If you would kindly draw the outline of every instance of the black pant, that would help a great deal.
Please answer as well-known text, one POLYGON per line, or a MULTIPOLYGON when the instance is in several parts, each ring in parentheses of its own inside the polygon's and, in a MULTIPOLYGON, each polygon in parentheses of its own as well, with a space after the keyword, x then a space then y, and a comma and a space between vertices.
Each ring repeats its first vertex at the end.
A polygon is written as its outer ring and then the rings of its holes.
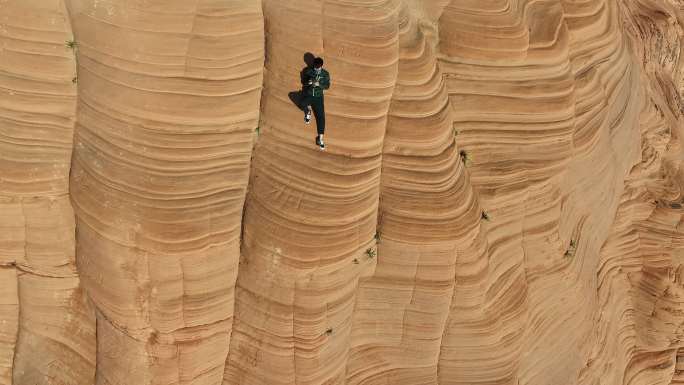
POLYGON ((317 97, 305 95, 302 101, 302 106, 306 111, 308 106, 311 106, 315 117, 317 128, 317 133, 320 135, 324 134, 325 128, 325 121, 324 100, 323 96, 317 97))

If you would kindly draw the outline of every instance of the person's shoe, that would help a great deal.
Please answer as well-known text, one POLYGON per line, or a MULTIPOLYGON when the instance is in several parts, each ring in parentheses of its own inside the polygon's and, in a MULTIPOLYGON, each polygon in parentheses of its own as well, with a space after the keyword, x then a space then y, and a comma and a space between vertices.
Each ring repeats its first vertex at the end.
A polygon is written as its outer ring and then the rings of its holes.
POLYGON ((320 137, 318 136, 317 135, 315 139, 316 145, 318 145, 321 150, 325 150, 325 146, 324 142, 320 141, 320 137))
POLYGON ((310 124, 312 114, 310 109, 305 113, 305 117, 304 119, 306 125, 310 124))

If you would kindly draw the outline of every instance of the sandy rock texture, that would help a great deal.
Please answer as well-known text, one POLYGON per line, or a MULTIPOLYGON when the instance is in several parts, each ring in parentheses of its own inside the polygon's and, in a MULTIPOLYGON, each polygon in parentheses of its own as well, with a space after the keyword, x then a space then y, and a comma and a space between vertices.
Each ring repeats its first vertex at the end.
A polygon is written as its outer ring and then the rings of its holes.
POLYGON ((684 58, 684 2, 677 0, 0 0, 0 385, 684 385, 684 58), (327 151, 314 147, 314 130, 288 96, 297 90, 306 52, 324 56, 333 84, 325 96, 327 151))
POLYGON ((95 373, 95 316, 81 284, 75 258, 75 220, 69 193, 69 177, 77 100, 77 87, 72 81, 76 71, 74 53, 65 45, 71 38, 71 28, 64 4, 58 0, 10 0, 0 2, 0 384, 92 384, 95 373))

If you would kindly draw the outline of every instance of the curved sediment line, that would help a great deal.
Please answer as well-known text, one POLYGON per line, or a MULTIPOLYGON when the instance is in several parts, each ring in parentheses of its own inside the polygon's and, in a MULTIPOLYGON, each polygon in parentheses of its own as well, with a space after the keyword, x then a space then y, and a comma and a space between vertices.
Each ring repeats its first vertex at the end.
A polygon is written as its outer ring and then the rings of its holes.
MULTIPOLYGON (((620 36, 613 5, 599 8, 602 15, 590 20, 602 37, 593 44, 578 44, 590 34, 575 34, 572 24, 567 32, 553 33, 553 40, 570 44, 566 55, 556 56, 569 58, 574 73, 588 73, 584 68, 595 68, 591 78, 601 75, 604 91, 594 99, 605 101, 591 104, 575 93, 588 91, 589 87, 576 88, 563 63, 556 65, 562 71, 556 80, 547 75, 548 82, 567 89, 555 95, 567 95, 556 102, 544 105, 546 109, 564 109, 564 115, 576 113, 575 103, 603 106, 604 116, 586 113, 590 119, 564 119, 566 124, 549 131, 554 121, 535 121, 535 131, 517 131, 527 136, 527 143, 490 137, 497 133, 495 123, 483 119, 475 126, 472 122, 474 109, 485 107, 500 110, 503 103, 510 109, 506 122, 522 121, 526 116, 517 113, 527 99, 539 102, 540 92, 550 88, 527 89, 514 98, 500 99, 490 105, 491 94, 474 100, 472 104, 465 103, 475 95, 461 93, 467 80, 450 89, 458 122, 461 109, 469 115, 456 140, 473 156, 472 181, 493 224, 486 227, 486 236, 489 240, 488 270, 483 270, 480 277, 490 295, 482 298, 472 314, 485 313, 480 322, 496 325, 496 329, 477 327, 461 305, 452 310, 451 326, 445 335, 440 360, 440 383, 470 383, 474 381, 519 381, 526 383, 547 383, 549 378, 572 378, 580 369, 579 364, 553 363, 554 358, 540 351, 568 352, 562 357, 583 355, 583 350, 570 348, 573 344, 563 340, 545 338, 568 322, 581 325, 591 319, 591 302, 582 308, 568 301, 567 293, 584 291, 589 299, 595 283, 588 279, 594 269, 591 263, 582 263, 583 257, 597 252, 602 234, 606 235, 611 222, 594 217, 582 226, 580 233, 593 231, 595 235, 588 240, 580 234, 570 235, 580 246, 573 252, 573 264, 562 257, 564 248, 569 243, 566 227, 585 210, 575 194, 584 189, 577 187, 564 191, 562 178, 571 179, 580 164, 599 166, 595 175, 610 176, 600 181, 594 177, 589 191, 607 191, 608 199, 595 199, 609 207, 616 207, 624 175, 635 158, 633 142, 630 151, 614 151, 616 144, 625 142, 635 131, 633 107, 640 96, 631 97, 639 82, 631 73, 634 64, 620 36), (567 275, 571 283, 544 278, 551 273, 567 275), (531 351, 544 355, 543 365, 522 353, 531 351), (502 339, 506 344, 484 343, 484 335, 502 339), (600 168, 602 152, 610 154, 608 167, 600 168), (614 62, 613 68, 597 67, 607 57, 614 62), (573 133, 594 139, 574 143, 573 133), (611 127, 620 127, 621 133, 609 136, 611 127), (561 133, 565 140, 556 143, 554 131, 561 133), (509 267, 497 274, 498 267, 504 260, 509 267), (506 160, 505 164, 487 155, 492 153, 506 160), (499 360, 491 360, 492 349, 496 349, 499 360), (539 221, 550 215, 561 219, 539 221), (502 226, 520 228, 512 233, 502 226), (509 302, 508 315, 502 302, 496 300, 509 302), (527 229, 525 223, 536 223, 535 227, 527 229), (470 360, 480 356, 481 365, 470 360), (523 278, 518 272, 522 267, 525 271, 523 278)), ((481 56, 471 56, 461 65, 447 64, 445 71, 457 71, 463 68, 470 78, 480 64, 472 59, 486 63, 481 56)), ((537 61, 541 57, 534 51, 554 44, 531 46, 525 60, 537 61)), ((515 87, 528 79, 523 72, 513 73, 517 79, 503 83, 515 87)), ((455 64, 466 51, 454 50, 455 59, 446 59, 455 64)), ((579 339, 590 334, 590 328, 573 334, 579 339)), ((442 23, 452 23, 448 9, 442 17, 442 23)), ((487 79, 490 67, 483 67, 482 78, 487 79)), ((465 295, 457 286, 455 299, 465 295)), ((521 68, 539 71, 520 62, 521 68)), ((593 202, 593 197, 583 197, 582 202, 593 202)), ((555 71, 553 65, 544 70, 555 71)), ((442 24, 440 32, 449 26, 442 24)), ((546 118, 554 115, 544 112, 546 118)))
POLYGON ((455 145, 450 109, 445 109, 447 94, 433 48, 436 42, 426 38, 420 27, 410 27, 418 22, 409 13, 402 32, 397 87, 392 101, 383 154, 379 231, 378 264, 374 276, 360 283, 353 324, 350 358, 347 368, 347 384, 363 384, 390 377, 393 383, 435 383, 440 346, 454 287, 456 250, 468 232, 459 231, 478 224, 477 205, 455 145))
POLYGON ((684 383, 681 252, 684 248, 682 184, 682 9, 674 1, 446 0, 386 0, 264 1, 243 0, 147 1, 134 4, 121 0, 68 0, 74 34, 61 0, 9 0, 0 4, 0 384, 150 385, 327 384, 607 384, 684 383), (328 121, 326 153, 313 146, 314 124, 306 127, 287 94, 300 88, 298 75, 305 50, 324 57, 334 85, 325 95, 328 121))
POLYGON ((288 24, 289 5, 267 0, 265 7, 267 30, 267 73, 261 122, 262 131, 254 156, 254 167, 244 221, 243 261, 239 273, 236 327, 224 383, 302 384, 343 383, 356 287, 359 276, 372 267, 373 261, 361 255, 374 234, 380 166, 380 158, 374 148, 382 139, 388 106, 396 74, 396 1, 325 2, 325 8, 308 7, 309 15, 296 17, 308 22, 288 24), (329 151, 314 154, 313 139, 315 131, 308 127, 298 128, 301 117, 283 95, 299 87, 293 63, 298 63, 305 51, 289 51, 303 45, 324 56, 334 84, 326 94, 329 151), (358 72, 364 73, 365 83, 358 83, 358 72), (325 47, 324 51, 314 50, 320 44, 325 47), (285 73, 293 73, 291 78, 281 77, 285 73))
POLYGON ((167 2, 164 11, 152 4, 134 9, 119 1, 103 3, 85 0, 70 1, 76 39, 81 45, 79 65, 79 111, 72 188, 79 226, 77 255, 84 284, 98 311, 98 384, 190 384, 216 384, 222 379, 232 325, 234 288, 237 272, 240 224, 249 168, 253 132, 258 114, 263 52, 263 30, 260 3, 240 0, 218 3, 207 0, 167 2), (239 15, 243 23, 233 23, 239 15))
POLYGON ((0 226, 1 273, 0 286, 0 384, 35 384, 66 383, 78 385, 91 385, 94 375, 95 337, 93 312, 85 300, 76 271, 74 255, 74 218, 68 194, 68 180, 76 99, 75 85, 71 82, 75 66, 74 54, 64 46, 71 34, 66 12, 60 0, 41 1, 9 1, 0 5, 0 58, 1 119, 0 124, 0 226))

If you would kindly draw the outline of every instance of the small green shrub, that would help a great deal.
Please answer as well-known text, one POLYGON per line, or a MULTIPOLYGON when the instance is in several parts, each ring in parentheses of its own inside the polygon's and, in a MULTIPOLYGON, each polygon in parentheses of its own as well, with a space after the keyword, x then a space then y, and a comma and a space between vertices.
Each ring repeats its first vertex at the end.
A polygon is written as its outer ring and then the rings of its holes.
POLYGON ((377 251, 372 248, 368 248, 365 252, 365 253, 369 258, 373 258, 377 256, 377 251))
MULTIPOLYGON (((65 46, 69 49, 73 50, 74 52, 76 63, 77 71, 78 69, 78 58, 76 54, 76 49, 77 51, 78 46, 77 42, 73 40, 68 40, 65 42, 65 46)), ((78 75, 76 74, 77 75, 72 78, 72 83, 75 84, 78 82, 78 75)))

